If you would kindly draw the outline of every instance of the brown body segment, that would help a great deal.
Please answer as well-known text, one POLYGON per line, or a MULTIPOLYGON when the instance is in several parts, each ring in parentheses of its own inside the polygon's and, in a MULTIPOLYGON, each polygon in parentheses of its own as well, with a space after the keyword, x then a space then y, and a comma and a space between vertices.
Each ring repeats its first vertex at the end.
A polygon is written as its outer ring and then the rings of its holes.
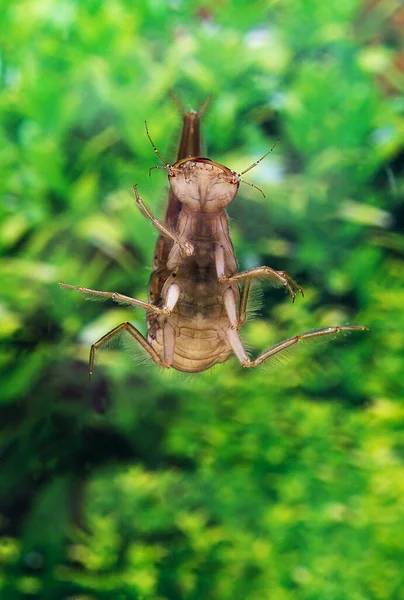
MULTIPOLYGON (((149 297, 150 301, 156 304, 161 304, 161 290, 169 274, 166 266, 168 257, 173 245, 173 241, 161 234, 158 238, 155 249, 153 264, 153 272, 150 278, 149 285, 149 297)), ((202 110, 198 112, 192 111, 186 114, 182 113, 183 121, 183 127, 177 157, 177 161, 191 156, 199 156, 201 153, 201 143, 200 122, 202 110)), ((165 223, 169 229, 176 230, 179 216, 181 209, 181 203, 176 197, 171 187, 168 196, 168 202, 165 217, 165 223)), ((148 328, 153 327, 153 314, 150 312, 147 318, 148 328)))
MULTIPOLYGON (((167 266, 168 259, 174 243, 162 234, 158 238, 154 257, 153 270, 149 283, 149 300, 159 306, 163 303, 162 294, 174 281, 182 287, 183 294, 168 321, 165 317, 151 312, 147 313, 148 340, 160 356, 164 353, 164 328, 173 330, 175 338, 175 349, 172 366, 178 370, 189 372, 199 372, 227 359, 232 352, 223 332, 228 324, 227 315, 220 299, 221 295, 212 257, 212 242, 216 236, 216 231, 224 228, 226 240, 234 257, 234 252, 228 231, 227 217, 224 212, 218 227, 216 214, 213 218, 206 218, 200 214, 194 219, 191 214, 186 216, 183 206, 170 186, 165 223, 172 230, 183 229, 186 220, 186 237, 196 249, 194 256, 185 259, 175 273, 171 273, 167 266), (207 260, 202 258, 203 254, 209 257, 208 266, 200 265, 207 260), (178 220, 182 212, 182 222, 178 228, 178 220)), ((183 116, 183 127, 176 162, 193 157, 198 157, 202 154, 200 124, 206 104, 199 112, 191 111, 183 116)), ((238 284, 231 285, 238 296, 238 284)), ((234 260, 234 272, 238 269, 234 260)))
POLYGON ((89 373, 92 374, 96 350, 120 334, 129 335, 139 343, 154 362, 160 366, 187 372, 199 372, 225 361, 234 353, 243 367, 254 367, 301 341, 336 334, 340 332, 367 330, 362 326, 338 326, 328 327, 298 335, 283 341, 251 360, 247 355, 238 331, 245 322, 249 290, 254 277, 263 277, 276 286, 284 286, 293 300, 298 292, 303 293, 301 288, 285 271, 277 271, 266 265, 238 273, 225 210, 237 193, 242 175, 259 163, 262 158, 239 174, 200 155, 200 114, 193 111, 183 116, 184 122, 177 162, 170 166, 159 153, 146 130, 155 152, 165 164, 170 182, 169 198, 164 224, 157 220, 140 197, 135 186, 136 201, 141 212, 150 220, 160 233, 156 246, 153 269, 149 284, 149 302, 144 302, 113 292, 104 292, 60 283, 64 286, 91 297, 108 298, 120 303, 141 307, 147 311, 147 339, 131 323, 123 323, 107 333, 91 347, 89 373))
POLYGON ((191 257, 180 257, 175 247, 167 262, 171 269, 162 289, 162 296, 165 297, 171 285, 178 285, 180 289, 179 299, 170 316, 158 315, 149 316, 148 340, 159 356, 164 355, 164 337, 169 331, 175 340, 172 362, 172 366, 178 370, 188 372, 198 372, 209 368, 215 364, 226 361, 232 351, 226 333, 229 327, 229 321, 224 302, 224 293, 226 289, 231 289, 238 305, 239 301, 239 288, 237 282, 222 284, 218 280, 214 258, 215 249, 218 244, 226 248, 227 262, 227 275, 233 275, 237 269, 232 243, 229 235, 227 215, 224 211, 212 215, 208 213, 203 214, 193 213, 183 208, 179 220, 179 227, 196 250, 191 257))

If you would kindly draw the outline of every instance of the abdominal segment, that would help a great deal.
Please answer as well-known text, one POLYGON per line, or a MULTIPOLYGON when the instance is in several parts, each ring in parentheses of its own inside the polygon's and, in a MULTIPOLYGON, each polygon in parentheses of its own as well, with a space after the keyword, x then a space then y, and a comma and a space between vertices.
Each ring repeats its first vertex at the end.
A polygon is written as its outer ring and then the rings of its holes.
MULTIPOLYGON (((199 372, 209 368, 215 364, 226 361, 232 351, 226 337, 226 331, 229 326, 225 319, 219 319, 220 325, 213 328, 199 328, 203 323, 208 327, 210 326, 203 317, 192 320, 192 324, 187 323, 188 319, 179 319, 180 324, 178 324, 178 314, 174 314, 156 327, 150 327, 148 334, 148 339, 151 344, 163 361, 168 362, 169 366, 184 372, 199 372), (173 317, 176 324, 172 324, 173 317)), ((158 318, 164 321, 164 317, 158 318)))

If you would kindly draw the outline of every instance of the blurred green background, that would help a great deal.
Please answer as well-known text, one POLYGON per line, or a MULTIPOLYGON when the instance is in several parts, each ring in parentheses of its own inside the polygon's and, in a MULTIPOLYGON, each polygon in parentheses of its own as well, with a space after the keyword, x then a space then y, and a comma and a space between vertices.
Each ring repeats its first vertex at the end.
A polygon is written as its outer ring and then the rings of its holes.
POLYGON ((0 282, 0 599, 93 600, 393 600, 404 599, 404 408, 403 401, 404 289, 403 183, 404 91, 403 8, 399 1, 319 0, 214 1, 112 0, 3 0, 0 10, 0 282), (372 331, 297 350, 287 361, 243 372, 235 358, 205 374, 188 377, 139 362, 121 348, 101 352, 92 382, 87 377, 89 345, 114 326, 128 319, 144 331, 144 312, 108 303, 87 302, 78 294, 59 290, 59 280, 145 299, 157 233, 135 208, 130 193, 133 183, 158 216, 164 215, 167 187, 165 172, 147 170, 157 162, 143 129, 146 118, 157 147, 168 160, 174 160, 182 121, 168 93, 173 88, 187 111, 214 95, 203 124, 208 157, 238 171, 244 169, 282 138, 274 152, 248 175, 248 180, 264 190, 266 198, 244 185, 228 212, 240 269, 266 264, 289 272, 304 287, 305 297, 292 304, 285 292, 264 285, 262 310, 242 330, 253 355, 292 335, 322 326, 351 323, 369 326, 372 331))

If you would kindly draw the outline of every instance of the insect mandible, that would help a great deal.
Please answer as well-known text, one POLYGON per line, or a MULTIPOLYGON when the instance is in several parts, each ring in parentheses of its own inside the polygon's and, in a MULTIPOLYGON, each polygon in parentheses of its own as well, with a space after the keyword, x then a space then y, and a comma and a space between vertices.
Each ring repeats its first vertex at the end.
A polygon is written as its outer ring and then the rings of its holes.
POLYGON ((172 166, 162 156, 152 141, 146 123, 146 132, 156 154, 164 164, 155 168, 167 170, 170 187, 168 204, 164 224, 155 218, 134 187, 136 203, 145 217, 150 220, 160 234, 157 241, 152 273, 149 284, 149 301, 145 302, 114 292, 99 291, 60 282, 61 286, 77 291, 88 296, 109 299, 146 310, 147 338, 130 322, 122 323, 104 335, 90 347, 89 374, 91 378, 97 349, 123 333, 130 336, 139 343, 157 365, 186 372, 200 372, 225 361, 234 353, 242 367, 255 367, 302 341, 350 331, 366 331, 367 327, 351 325, 326 327, 294 336, 277 344, 250 360, 238 331, 246 321, 247 307, 251 284, 254 278, 265 278, 274 285, 285 287, 294 302, 297 293, 303 294, 302 289, 287 272, 263 266, 239 272, 230 235, 226 208, 236 196, 242 176, 272 152, 273 148, 240 174, 207 158, 201 157, 200 121, 205 106, 198 112, 182 113, 183 128, 177 160, 172 166))

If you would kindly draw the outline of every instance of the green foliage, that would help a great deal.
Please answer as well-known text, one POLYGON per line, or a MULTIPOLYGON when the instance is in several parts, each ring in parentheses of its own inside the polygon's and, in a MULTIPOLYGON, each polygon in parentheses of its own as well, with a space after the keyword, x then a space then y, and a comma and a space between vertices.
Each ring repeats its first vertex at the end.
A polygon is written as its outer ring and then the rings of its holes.
POLYGON ((403 77, 399 53, 399 8, 386 0, 366 5, 354 0, 235 2, 142 1, 4 0, 0 9, 0 367, 0 598, 58 600, 293 600, 399 600, 404 598, 404 475, 403 456, 404 238, 402 233, 403 77), (245 372, 234 359, 206 374, 190 377, 164 372, 116 348, 102 352, 91 384, 87 375, 88 346, 111 328, 128 319, 145 331, 142 311, 87 301, 58 289, 59 280, 146 299, 156 233, 135 208, 129 191, 134 183, 154 212, 162 216, 168 186, 161 172, 147 173, 155 158, 144 131, 145 118, 161 154, 172 161, 181 123, 168 92, 172 87, 187 109, 200 107, 210 93, 214 96, 202 126, 209 157, 236 170, 246 168, 282 137, 274 153, 248 174, 249 181, 263 188, 266 198, 245 185, 229 211, 240 268, 265 264, 288 271, 304 288, 306 297, 293 303, 279 290, 264 287, 263 310, 242 329, 254 355, 289 336, 325 325, 360 323, 372 329, 319 347, 299 347, 287 361, 245 372))

